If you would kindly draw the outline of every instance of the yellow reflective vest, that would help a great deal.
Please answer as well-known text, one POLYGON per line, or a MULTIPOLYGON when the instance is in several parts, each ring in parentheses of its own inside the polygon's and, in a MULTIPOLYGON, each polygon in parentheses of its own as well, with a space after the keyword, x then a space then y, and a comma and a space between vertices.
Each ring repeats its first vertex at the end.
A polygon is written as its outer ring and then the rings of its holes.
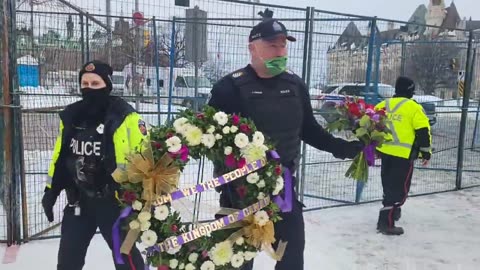
MULTIPOLYGON (((124 167, 126 164, 126 156, 139 147, 148 136, 146 125, 139 115, 128 103, 117 97, 112 97, 114 105, 110 106, 112 108, 107 114, 104 131, 106 136, 105 155, 107 172, 111 174, 118 167, 124 167)), ((52 160, 49 167, 46 187, 53 189, 59 192, 63 189, 71 185, 73 181, 65 166, 65 154, 68 147, 68 141, 71 137, 71 128, 65 128, 71 126, 71 119, 77 113, 82 113, 77 110, 79 102, 68 106, 60 115, 60 126, 59 133, 55 142, 52 160)))
POLYGON ((386 142, 381 146, 376 149, 382 153, 393 156, 409 159, 416 136, 415 131, 424 128, 428 128, 430 144, 431 146, 431 134, 429 120, 424 111, 422 106, 413 100, 401 97, 396 97, 387 99, 376 105, 375 109, 380 109, 385 108, 387 116, 389 120, 387 126, 391 131, 393 133, 388 135, 389 142, 386 142))

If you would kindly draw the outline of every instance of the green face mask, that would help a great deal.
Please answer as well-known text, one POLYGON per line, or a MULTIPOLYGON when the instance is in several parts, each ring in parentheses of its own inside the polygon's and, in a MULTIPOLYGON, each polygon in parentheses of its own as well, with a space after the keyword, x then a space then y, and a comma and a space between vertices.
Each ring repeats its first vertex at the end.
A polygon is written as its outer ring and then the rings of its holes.
POLYGON ((286 69, 287 57, 286 56, 282 57, 277 57, 269 60, 265 60, 264 63, 270 75, 275 76, 276 76, 282 73, 287 70, 286 69))

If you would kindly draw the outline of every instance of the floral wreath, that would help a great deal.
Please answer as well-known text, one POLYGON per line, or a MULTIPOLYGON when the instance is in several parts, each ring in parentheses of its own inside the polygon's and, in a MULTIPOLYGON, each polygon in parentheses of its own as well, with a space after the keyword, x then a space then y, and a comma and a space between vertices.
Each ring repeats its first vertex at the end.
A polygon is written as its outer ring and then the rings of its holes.
POLYGON ((228 115, 205 105, 201 113, 195 113, 190 110, 182 111, 174 120, 172 125, 153 127, 150 133, 149 140, 144 142, 141 148, 129 156, 126 168, 119 168, 112 174, 115 181, 121 184, 122 194, 120 199, 124 208, 114 227, 114 252, 117 263, 124 263, 121 254, 128 254, 136 242, 140 242, 146 249, 147 264, 162 270, 172 269, 201 270, 227 269, 238 268, 252 259, 261 251, 265 251, 276 260, 280 260, 287 244, 280 241, 276 251, 271 245, 275 242, 274 233, 274 222, 281 220, 279 213, 290 211, 292 198, 291 175, 288 169, 281 167, 278 154, 274 151, 274 147, 255 126, 251 120, 235 115, 228 115), (236 191, 244 204, 244 209, 222 209, 217 214, 223 217, 213 221, 197 225, 189 225, 181 223, 181 215, 170 206, 170 202, 215 188, 240 179, 245 176, 246 180, 237 185, 236 191), (178 183, 180 175, 190 158, 199 159, 205 157, 224 170, 230 172, 218 177, 191 187, 179 190, 178 183), (128 232, 124 242, 120 243, 120 223, 125 219, 128 224, 128 232))

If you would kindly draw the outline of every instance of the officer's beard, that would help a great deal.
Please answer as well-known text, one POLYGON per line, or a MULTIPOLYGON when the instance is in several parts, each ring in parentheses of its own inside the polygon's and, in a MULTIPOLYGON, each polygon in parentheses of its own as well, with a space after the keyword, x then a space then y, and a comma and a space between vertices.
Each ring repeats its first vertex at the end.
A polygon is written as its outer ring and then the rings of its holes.
POLYGON ((94 118, 96 119, 103 118, 107 108, 109 104, 110 96, 110 92, 107 87, 98 89, 86 88, 82 88, 81 91, 85 107, 84 108, 84 113, 90 118, 94 118))

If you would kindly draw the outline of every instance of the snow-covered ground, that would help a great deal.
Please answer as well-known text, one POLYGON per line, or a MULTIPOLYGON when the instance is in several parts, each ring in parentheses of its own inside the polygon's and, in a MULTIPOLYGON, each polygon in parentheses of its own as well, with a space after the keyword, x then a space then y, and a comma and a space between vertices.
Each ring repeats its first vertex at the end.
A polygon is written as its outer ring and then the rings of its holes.
MULTIPOLYGON (((461 191, 409 198, 403 209, 403 218, 398 224, 405 228, 406 234, 398 237, 386 236, 376 233, 375 228, 379 207, 379 203, 329 209, 305 213, 306 233, 305 270, 329 269, 334 270, 462 270, 477 270, 480 264, 480 210, 480 187, 461 191)), ((0 265, 1 270, 34 269, 55 269, 59 239, 33 241, 21 246, 15 263, 0 265)), ((84 269, 113 269, 111 254, 101 236, 97 235, 90 245, 84 269)), ((274 262, 263 253, 255 260, 255 270, 273 269, 274 262)), ((0 246, 0 255, 4 252, 5 246, 0 246)))

